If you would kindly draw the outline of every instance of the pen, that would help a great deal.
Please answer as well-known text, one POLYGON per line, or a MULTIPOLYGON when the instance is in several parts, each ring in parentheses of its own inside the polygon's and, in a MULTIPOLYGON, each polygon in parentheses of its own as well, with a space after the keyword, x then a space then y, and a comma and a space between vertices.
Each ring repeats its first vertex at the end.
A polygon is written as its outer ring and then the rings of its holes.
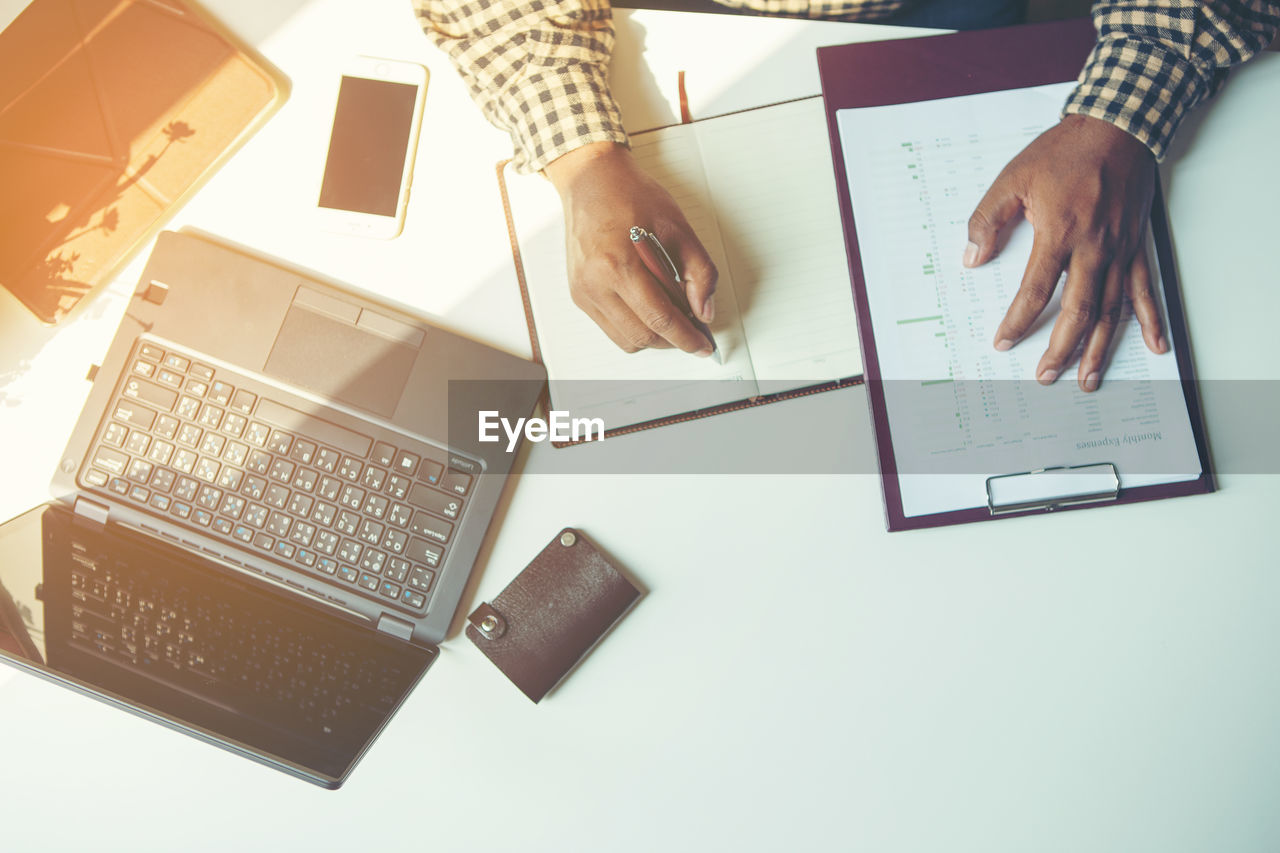
POLYGON ((637 252, 647 269, 663 286, 672 302, 682 313, 707 339, 712 347, 712 356, 718 364, 723 364, 721 353, 709 327, 694 314, 685 294, 681 277, 678 269, 668 253, 654 234, 639 226, 633 226, 630 230, 629 235, 637 252))

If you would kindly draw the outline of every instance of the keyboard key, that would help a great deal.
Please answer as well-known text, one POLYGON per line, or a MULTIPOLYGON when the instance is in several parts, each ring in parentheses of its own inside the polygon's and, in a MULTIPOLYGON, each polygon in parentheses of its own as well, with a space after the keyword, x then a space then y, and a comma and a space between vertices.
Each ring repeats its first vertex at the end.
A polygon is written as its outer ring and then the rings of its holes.
POLYGON ((220 426, 224 412, 224 410, 211 404, 207 404, 202 407, 199 417, 198 422, 202 427, 209 429, 216 429, 220 426))
POLYGON ((248 422, 246 418, 238 414, 232 412, 228 412, 223 419, 221 428, 224 433, 235 438, 241 437, 248 422))
POLYGON ((238 495, 230 494, 226 494, 223 498, 221 505, 217 511, 221 514, 229 517, 232 519, 239 519, 246 504, 245 499, 238 495))
POLYGON ((247 416, 251 414, 256 403, 257 399, 256 395, 243 389, 236 391, 231 401, 230 408, 239 414, 247 416))
POLYGON ((275 546, 274 552, 276 556, 286 559, 292 559, 296 546, 290 543, 283 541, 278 541, 275 546))
POLYGON ((300 545, 309 546, 313 539, 317 529, 314 525, 304 521, 297 521, 293 526, 293 530, 289 537, 291 540, 300 545))
POLYGON ((452 533, 453 525, 448 522, 433 516, 425 512, 417 512, 410 528, 414 534, 436 542, 443 543, 448 541, 452 533))
POLYGON ((157 465, 163 466, 168 464, 176 448, 172 443, 159 439, 155 439, 151 444, 150 450, 148 454, 148 459, 157 465))
POLYGON ((354 535, 359 525, 361 518, 356 514, 346 510, 340 510, 336 521, 333 527, 340 532, 349 535, 354 535))
POLYGON ((183 357, 172 353, 164 357, 162 363, 165 367, 172 368, 173 370, 185 373, 190 366, 190 361, 183 357))
POLYGON ((195 476, 207 483, 213 483, 217 478, 221 465, 214 459, 206 458, 202 458, 195 468, 195 476))
POLYGON ((371 548, 367 548, 359 564, 361 569, 376 574, 380 574, 387 560, 387 555, 384 553, 371 548))
POLYGON ((158 363, 164 358, 164 351, 160 348, 154 345, 144 343, 141 347, 139 352, 141 357, 153 362, 158 363))
POLYGON ((410 564, 407 560, 397 557, 392 557, 388 562, 385 572, 385 577, 391 580, 399 583, 403 583, 407 577, 410 569, 410 564))
POLYGON ((389 522, 398 527, 404 528, 410 523, 413 513, 412 509, 402 504, 393 504, 387 516, 389 522))
POLYGON ((317 445, 313 442, 302 439, 296 439, 291 450, 287 451, 292 459, 304 465, 309 465, 313 460, 318 449, 317 445))
POLYGON ((287 537, 292 527, 293 521, 289 516, 279 512, 274 512, 270 514, 267 526, 267 531, 278 538, 282 538, 287 537))
POLYGON ((340 538, 337 534, 327 530, 321 530, 316 534, 315 541, 315 549, 322 554, 329 555, 334 554, 340 538))
POLYGON ((234 525, 232 520, 223 517, 219 517, 214 520, 212 527, 215 531, 223 535, 231 535, 234 525))
POLYGON ((202 430, 193 424, 184 424, 179 430, 177 438, 177 443, 193 448, 197 447, 203 434, 202 430))
POLYGON ((169 415, 162 415, 158 419, 153 430, 155 434, 164 439, 171 440, 175 438, 180 422, 175 418, 169 415))
POLYGON ((393 600, 398 599, 402 590, 401 586, 390 581, 384 580, 379 587, 378 591, 380 595, 384 596, 393 600))
POLYGON ((227 406, 230 402, 234 389, 231 385, 222 381, 215 381, 210 386, 208 399, 215 404, 221 406, 227 406))
POLYGON ((266 523, 270 511, 262 505, 249 503, 246 508, 243 519, 246 523, 255 528, 261 529, 266 523))
POLYGON ((360 576, 359 583, 362 587, 371 591, 376 591, 380 585, 381 582, 379 578, 371 574, 365 573, 360 576))
POLYGON ((182 477, 177 480, 177 485, 173 492, 174 496, 179 499, 185 501, 190 501, 194 500, 199 491, 200 485, 197 481, 189 477, 182 477))
POLYGON ((285 488, 281 485, 271 483, 266 489, 266 493, 262 498, 262 502, 271 507, 281 510, 288 505, 289 499, 289 489, 285 488))
POLYGON ((243 493, 253 500, 261 500, 264 496, 267 484, 264 478, 253 476, 246 477, 243 493))
POLYGON ((183 390, 187 394, 198 397, 202 397, 206 395, 209 387, 207 382, 201 380, 196 378, 192 378, 187 380, 183 390))
POLYGON ((211 524, 213 517, 211 513, 203 509, 194 509, 191 518, 196 524, 207 527, 211 524))
POLYGON ((411 589, 405 589, 402 595, 401 601, 406 604, 415 609, 421 609, 425 604, 425 596, 411 589))
POLYGON ((239 467, 243 467, 244 463, 248 456, 249 448, 243 443, 233 441, 228 443, 223 455, 223 460, 229 465, 239 467))
POLYGON ((129 437, 125 445, 125 450, 131 454, 138 456, 145 454, 150 444, 150 438, 146 433, 134 431, 129 437))
POLYGON ((172 487, 176 479, 176 475, 173 470, 165 468, 157 468, 153 474, 150 485, 153 489, 164 492, 168 492, 172 487))
POLYGON ((322 498, 329 501, 337 501, 339 495, 343 486, 342 482, 334 477, 326 476, 321 476, 317 494, 322 498))
POLYGON ((189 504, 178 501, 174 501, 171 506, 170 510, 171 514, 183 519, 189 518, 191 514, 192 508, 189 504))
POLYGON ((120 401, 117 405, 113 414, 115 420, 141 430, 150 430, 154 423, 156 416, 155 412, 137 403, 129 401, 120 401))
POLYGON ((337 561, 328 557, 318 557, 316 567, 325 574, 334 575, 338 567, 337 561))
POLYGON ((288 512, 292 515, 299 518, 306 518, 310 515, 311 509, 314 503, 314 499, 304 494, 298 493, 291 496, 288 505, 288 512))
POLYGON ((255 533, 253 529, 243 524, 237 524, 233 530, 233 537, 245 543, 251 542, 255 533))
POLYGON ((296 467, 294 463, 284 459, 276 459, 272 464, 268 476, 272 479, 282 483, 289 483, 292 481, 296 467))
POLYGON ((438 485, 443 471, 443 466, 436 462, 431 460, 426 460, 422 465, 418 474, 418 479, 431 485, 438 485))
POLYGON ((251 450, 248 456, 245 466, 248 470, 258 474, 267 474, 272 464, 272 458, 270 454, 261 450, 251 450))
POLYGON ((152 494, 149 490, 141 486, 134 486, 130 491, 129 498, 134 501, 142 504, 146 504, 152 494))
POLYGON ((364 491, 352 485, 348 485, 343 488, 338 500, 339 504, 349 509, 358 510, 362 507, 365 495, 364 491))
POLYGON ((383 531, 383 525, 371 520, 365 519, 361 525, 358 534, 358 538, 369 544, 376 545, 380 543, 383 531))
POLYGON ((376 442, 373 448, 372 457, 375 464, 388 468, 393 465, 397 452, 396 448, 384 442, 376 442))
POLYGON ((188 372, 194 377, 205 382, 213 380, 214 372, 212 368, 201 364, 197 364, 192 366, 188 372))
POLYGON ((273 549, 275 542, 274 538, 264 533, 259 533, 254 536, 253 545, 258 548, 265 551, 270 551, 273 549))
POLYGON ((387 491, 395 498, 401 500, 406 498, 410 489, 413 484, 410 479, 396 475, 392 475, 389 479, 387 485, 387 491))
POLYGON ((267 448, 274 453, 282 455, 287 455, 292 447, 293 437, 288 433, 280 430, 276 430, 272 432, 267 444, 267 448))
POLYGON ((219 476, 217 484, 222 488, 232 491, 239 491, 244 476, 244 472, 228 465, 223 468, 222 472, 219 476))
POLYGON ((340 465, 338 473, 340 477, 353 482, 358 480, 363 469, 363 463, 359 460, 349 457, 344 457, 340 465))
POLYGON ((257 447, 264 447, 270 436, 270 428, 263 424, 255 422, 249 425, 244 434, 245 440, 257 447))
POLYGON ((295 561, 307 567, 311 567, 315 566, 317 557, 315 553, 305 548, 298 548, 295 557, 295 561))
POLYGON ((121 424, 112 422, 107 425, 103 435, 103 442, 115 447, 122 447, 126 440, 128 433, 128 429, 121 424))
POLYGON ((126 454, 106 448, 99 448, 92 461, 93 465, 115 475, 124 475, 130 459, 126 454))
POLYGON ((332 525, 337 511, 334 505, 321 502, 317 502, 316 506, 312 513, 312 520, 319 524, 327 527, 332 525))
POLYGON ((85 472, 84 477, 85 482, 94 487, 100 487, 105 486, 109 479, 107 474, 97 469, 91 468, 85 472))
POLYGON ((193 471, 199 456, 193 451, 185 449, 180 449, 174 455, 172 462, 172 467, 185 474, 189 474, 193 471))
POLYGON ((341 454, 336 451, 326 447, 323 447, 317 452, 316 457, 315 466, 322 471, 330 474, 334 473, 341 458, 341 454))
POLYGON ((442 549, 421 539, 411 538, 405 548, 405 556, 414 562, 427 564, 432 567, 436 567, 443 552, 442 549))
POLYGON ((459 514, 462 502, 457 498, 416 483, 410 491, 408 498, 409 502, 416 507, 455 520, 459 514))
POLYGON ((349 583, 356 583, 358 579, 359 575, 358 571, 352 567, 343 565, 338 569, 338 577, 349 583))
POLYGON ((422 591, 426 591, 430 586, 433 574, 424 568, 416 567, 411 570, 408 580, 408 584, 415 589, 422 591))
POLYGON ((160 383, 174 389, 181 389, 184 383, 184 377, 179 373, 166 369, 159 369, 156 374, 156 380, 160 383))
POLYGON ((384 517, 390 504, 389 500, 383 496, 370 494, 367 498, 361 511, 379 520, 384 517))
POLYGON ((196 500, 197 504, 206 509, 213 511, 218 509, 223 496, 221 490, 210 486, 203 486, 200 491, 196 500))
POLYGON ((343 539, 337 553, 338 557, 345 562, 354 563, 358 561, 363 551, 363 545, 351 539, 343 539))
POLYGON ((294 488, 310 493, 314 491, 319 475, 315 471, 308 469, 300 469, 296 475, 293 484, 294 488))
POLYGON ((401 451, 397 454, 394 464, 394 469, 400 474, 411 477, 416 471, 420 461, 420 457, 408 451, 401 451))
POLYGON ((160 511, 167 511, 171 503, 171 499, 169 496, 161 494, 153 494, 150 500, 150 505, 160 511))
POLYGON ((370 466, 365 471, 361 482, 364 487, 372 491, 380 491, 386 480, 387 472, 382 469, 370 466))
POLYGON ((125 382, 123 392, 126 397, 139 400, 165 412, 170 412, 178 398, 176 391, 161 387, 150 381, 138 378, 131 378, 125 382))
POLYGON ((118 477, 114 477, 109 481, 108 486, 109 490, 123 496, 127 495, 131 487, 127 481, 118 477))
POLYGON ((140 360, 135 362, 132 368, 133 373, 142 377, 149 378, 153 376, 156 368, 154 364, 150 362, 140 360))
POLYGON ((471 487, 472 479, 470 475, 454 469, 450 469, 447 474, 442 487, 446 490, 461 496, 465 496, 471 487))
POLYGON ((181 418, 188 420, 193 420, 197 417, 201 407, 200 399, 187 395, 180 397, 176 414, 181 418))
POLYGON ((397 554, 403 553, 404 548, 407 543, 408 535, 401 531, 393 529, 388 529, 384 535, 383 539, 380 545, 392 553, 397 554))
POLYGON ((217 457, 221 455, 226 444, 226 437, 210 432, 205 435, 199 449, 201 454, 208 456, 217 457))

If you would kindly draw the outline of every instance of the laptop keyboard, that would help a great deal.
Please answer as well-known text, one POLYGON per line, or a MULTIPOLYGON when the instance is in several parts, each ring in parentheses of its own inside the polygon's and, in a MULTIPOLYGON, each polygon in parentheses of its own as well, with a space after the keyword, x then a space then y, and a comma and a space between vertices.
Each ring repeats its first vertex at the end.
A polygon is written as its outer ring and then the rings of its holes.
POLYGON ((351 729, 359 717, 385 718, 406 687, 407 674, 393 665, 373 667, 360 655, 299 624, 293 624, 254 605, 250 596, 233 600, 214 598, 175 579, 150 577, 122 564, 111 568, 79 561, 71 566, 71 639, 78 647, 165 682, 172 687, 233 705, 238 712, 259 713, 293 728, 329 733, 351 729))
POLYGON ((80 475, 81 485, 104 492, 234 547, 353 590, 367 597, 418 614, 425 612, 479 467, 478 463, 397 434, 369 435, 298 410, 272 398, 274 387, 226 368, 214 369, 182 350, 139 340, 80 475))

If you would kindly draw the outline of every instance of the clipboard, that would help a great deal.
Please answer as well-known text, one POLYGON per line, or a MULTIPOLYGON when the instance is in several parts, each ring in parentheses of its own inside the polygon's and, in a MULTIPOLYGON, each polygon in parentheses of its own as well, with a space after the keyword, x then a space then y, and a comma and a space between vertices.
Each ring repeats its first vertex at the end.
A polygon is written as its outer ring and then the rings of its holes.
POLYGON ((1160 186, 1156 181, 1151 220, 1175 357, 1201 474, 1181 482, 1122 488, 1112 460, 1100 459, 1086 471, 1072 471, 1045 459, 1045 467, 1027 471, 989 472, 985 506, 908 516, 904 514, 899 464, 893 446, 883 379, 871 318, 870 305, 836 112, 845 109, 894 105, 1059 83, 1076 79, 1097 38, 1090 19, 1076 19, 918 38, 818 48, 818 63, 835 171, 838 198, 861 341, 864 369, 889 531, 897 531, 1199 494, 1215 490, 1160 186))
POLYGON ((289 84, 282 74, 187 0, 34 0, 0 35, 0 185, 5 186, 5 209, 0 215, 0 281, 44 323, 57 323, 97 286, 109 280, 129 258, 284 102, 289 84))

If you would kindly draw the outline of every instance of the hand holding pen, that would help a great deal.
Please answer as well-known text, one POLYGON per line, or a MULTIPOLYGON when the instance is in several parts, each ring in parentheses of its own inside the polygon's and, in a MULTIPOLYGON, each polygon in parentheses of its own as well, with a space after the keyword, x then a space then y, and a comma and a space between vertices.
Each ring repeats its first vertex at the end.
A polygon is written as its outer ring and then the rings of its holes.
POLYGON ((573 300, 621 350, 632 352, 647 348, 675 347, 691 354, 710 356, 713 350, 707 338, 672 301, 669 290, 647 269, 629 237, 629 226, 639 223, 659 236, 680 274, 683 292, 701 322, 713 322, 717 270, 671 193, 644 171, 626 147, 613 143, 592 143, 561 156, 543 170, 561 196, 565 216, 568 283, 573 300))
POLYGON ((678 269, 668 253, 654 234, 639 226, 633 226, 629 232, 629 237, 642 261, 651 274, 662 284, 673 304, 689 322, 703 334, 711 346, 711 354, 718 363, 723 363, 720 351, 708 325, 700 320, 692 310, 686 295, 683 281, 678 269))

